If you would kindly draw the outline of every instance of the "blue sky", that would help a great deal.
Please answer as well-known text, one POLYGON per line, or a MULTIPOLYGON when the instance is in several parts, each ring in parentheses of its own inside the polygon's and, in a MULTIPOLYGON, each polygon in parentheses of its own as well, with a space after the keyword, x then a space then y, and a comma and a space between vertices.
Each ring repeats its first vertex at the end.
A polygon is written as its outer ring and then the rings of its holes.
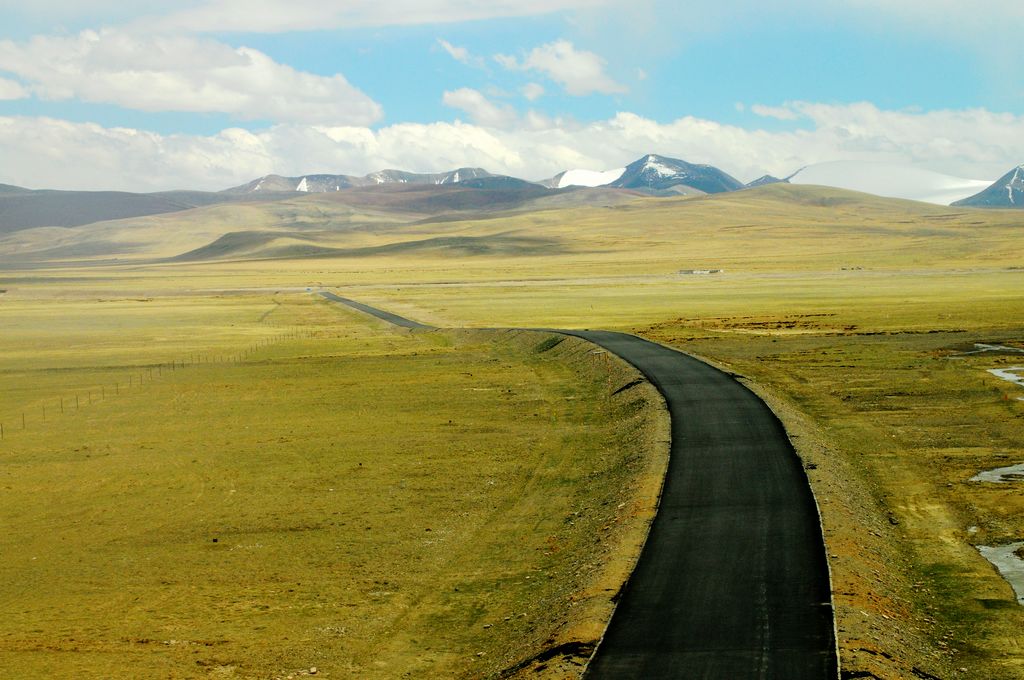
POLYGON ((17 162, 0 164, 0 182, 141 189, 187 186, 210 188, 266 173, 367 172, 387 166, 425 171, 463 163, 535 179, 578 165, 604 170, 651 151, 719 165, 744 180, 762 172, 782 174, 808 163, 847 159, 899 162, 962 176, 992 178, 1024 160, 1024 79, 1019 68, 1024 9, 1004 0, 976 3, 852 0, 827 6, 796 0, 771 6, 742 0, 690 3, 638 0, 629 6, 597 0, 454 0, 313 2, 309 0, 193 0, 173 6, 144 0, 127 8, 110 0, 41 2, 28 6, 0 0, 0 155, 17 162))

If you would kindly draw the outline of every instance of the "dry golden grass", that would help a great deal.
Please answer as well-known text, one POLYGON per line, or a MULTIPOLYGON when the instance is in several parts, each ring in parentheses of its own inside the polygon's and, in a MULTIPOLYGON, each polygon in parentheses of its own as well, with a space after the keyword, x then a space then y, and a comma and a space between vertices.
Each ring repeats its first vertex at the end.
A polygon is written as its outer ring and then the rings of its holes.
MULTIPOLYGON (((5 303, 41 304, 56 291, 80 300, 132 295, 209 297, 217 291, 332 286, 349 296, 425 322, 446 326, 602 327, 635 330, 725 364, 756 382, 796 434, 799 452, 818 467, 810 475, 820 500, 833 566, 844 668, 889 677, 912 677, 913 668, 945 677, 1019 678, 1024 657, 1019 638, 1021 615, 1006 585, 971 545, 1022 538, 1019 486, 986 486, 964 481, 981 469, 1017 462, 1024 447, 1016 389, 983 371, 1008 360, 983 354, 957 360, 952 354, 976 341, 1024 342, 1024 214, 1018 211, 976 211, 885 200, 832 189, 779 186, 709 198, 645 200, 607 208, 581 207, 360 230, 356 237, 339 230, 329 238, 334 247, 380 247, 438 237, 485 243, 494 236, 546 239, 555 245, 524 254, 496 247, 478 254, 458 247, 376 251, 375 256, 265 261, 247 260, 151 266, 15 271, 4 274, 5 303), (724 274, 681 276, 679 270, 724 269, 724 274)), ((320 203, 312 198, 290 206, 313 222, 320 203)), ((282 219, 263 217, 265 228, 288 231, 282 219)))
POLYGON ((170 297, 137 304, 55 300, 37 317, 28 301, 17 308, 17 342, 5 346, 5 404, 38 403, 66 382, 111 381, 132 365, 135 371, 200 345, 229 355, 277 322, 278 335, 299 326, 299 337, 282 337, 235 362, 202 363, 162 372, 108 398, 7 434, 0 446, 0 514, 6 519, 0 549, 0 668, 7 677, 281 677, 316 669, 325 677, 458 677, 496 674, 564 641, 594 643, 630 565, 616 560, 637 554, 660 478, 655 415, 643 390, 611 395, 632 373, 572 341, 542 353, 543 334, 402 334, 310 296, 246 296, 207 300, 170 297))

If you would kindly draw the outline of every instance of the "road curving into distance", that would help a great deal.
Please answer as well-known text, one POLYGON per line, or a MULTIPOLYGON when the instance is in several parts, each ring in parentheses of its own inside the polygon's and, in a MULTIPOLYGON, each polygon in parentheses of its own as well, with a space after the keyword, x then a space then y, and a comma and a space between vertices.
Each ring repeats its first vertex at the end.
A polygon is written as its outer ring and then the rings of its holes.
MULTIPOLYGON (((682 678, 721 679, 833 680, 839 676, 829 574, 817 508, 805 473, 780 421, 761 399, 727 373, 670 348, 622 332, 589 331, 551 331, 582 338, 619 356, 640 370, 664 396, 671 416, 672 440, 669 464, 660 506, 635 569, 623 590, 612 620, 585 673, 589 680, 682 678)), ((431 327, 328 293, 320 294, 407 329, 431 327)))
POLYGON ((829 573, 816 505, 806 476, 781 423, 763 401, 728 374, 685 354, 632 335, 602 331, 568 331, 625 359, 643 373, 664 396, 671 416, 672 442, 668 469, 659 509, 638 562, 588 670, 586 678, 835 679, 838 673, 829 573))

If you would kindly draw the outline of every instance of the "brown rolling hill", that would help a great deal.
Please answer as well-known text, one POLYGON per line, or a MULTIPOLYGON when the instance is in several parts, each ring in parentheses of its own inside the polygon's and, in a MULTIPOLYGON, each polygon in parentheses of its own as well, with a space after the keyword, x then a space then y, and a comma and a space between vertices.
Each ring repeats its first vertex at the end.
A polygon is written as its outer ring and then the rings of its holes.
POLYGON ((821 244, 832 238, 858 238, 869 244, 888 234, 907 239, 938 239, 928 247, 939 247, 946 238, 960 230, 1002 225, 1013 216, 999 212, 945 207, 822 187, 775 184, 741 191, 687 198, 654 198, 619 189, 550 190, 539 187, 494 189, 454 185, 390 185, 316 194, 293 195, 274 201, 219 204, 166 214, 105 221, 71 228, 49 227, 22 230, 0 237, 0 268, 18 269, 85 264, 359 257, 414 255, 418 257, 539 256, 570 252, 608 253, 647 248, 653 253, 686 235, 746 242, 752 248, 779 238, 805 244, 808 253, 821 251, 821 244))
POLYGON ((96 222, 178 212, 204 206, 226 203, 277 200, 280 196, 268 194, 251 196, 195 191, 175 191, 155 193, 137 193, 106 191, 80 191, 34 190, 8 185, 0 185, 0 235, 38 227, 74 227, 96 222))

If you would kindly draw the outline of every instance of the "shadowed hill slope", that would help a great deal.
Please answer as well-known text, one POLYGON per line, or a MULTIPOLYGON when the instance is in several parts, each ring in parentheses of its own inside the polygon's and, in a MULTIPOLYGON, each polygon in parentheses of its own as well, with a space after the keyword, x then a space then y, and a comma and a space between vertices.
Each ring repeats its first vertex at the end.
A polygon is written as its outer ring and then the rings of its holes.
POLYGON ((551 190, 540 188, 495 190, 456 186, 390 186, 297 196, 271 202, 215 205, 169 214, 98 223, 72 228, 27 229, 0 238, 0 266, 41 267, 50 263, 120 261, 130 262, 292 258, 393 256, 405 253, 451 257, 495 256, 531 257, 570 252, 591 253, 596 257, 634 261, 673 260, 679 269, 721 269, 738 252, 777 252, 790 266, 809 267, 883 266, 895 257, 893 248, 916 248, 952 262, 981 247, 1003 248, 995 241, 987 245, 991 228, 1020 227, 1016 212, 953 208, 879 197, 834 188, 775 184, 746 190, 691 198, 656 198, 616 189, 551 190), (823 248, 823 243, 847 242, 842 248, 823 248), (959 242, 968 233, 978 236, 965 245, 959 242))
POLYGON ((3 184, 0 188, 0 235, 25 229, 48 226, 71 227, 97 222, 176 212, 204 206, 243 200, 275 200, 273 195, 251 197, 193 191, 178 191, 144 194, 107 191, 76 191, 32 190, 3 184))
POLYGON ((566 250, 565 244, 549 239, 501 234, 486 236, 453 236, 418 239, 373 246, 346 248, 321 245, 317 235, 270 232, 231 232, 210 244, 170 259, 177 262, 195 262, 219 259, 274 259, 364 257, 378 255, 419 254, 432 254, 440 256, 464 256, 487 255, 521 256, 558 254, 566 250))

